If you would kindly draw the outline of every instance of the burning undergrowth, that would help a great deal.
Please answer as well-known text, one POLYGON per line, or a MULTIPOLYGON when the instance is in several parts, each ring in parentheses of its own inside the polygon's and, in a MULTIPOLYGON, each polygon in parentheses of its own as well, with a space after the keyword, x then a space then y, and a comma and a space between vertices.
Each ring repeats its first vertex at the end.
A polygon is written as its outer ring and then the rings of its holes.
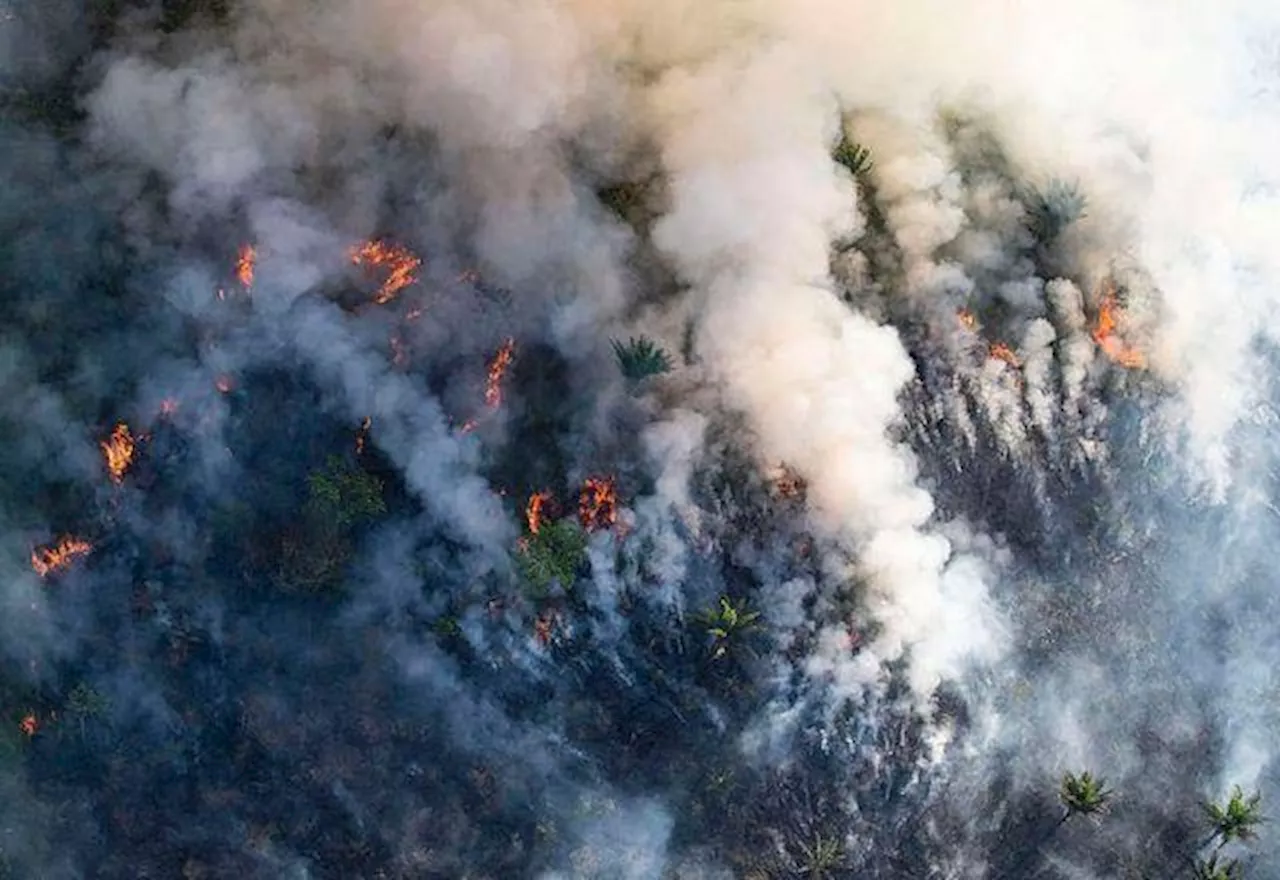
MULTIPOLYGON (((917 59, 930 95, 917 95, 907 65, 861 45, 867 78, 847 80, 857 27, 813 28, 836 9, 710 4, 668 37, 671 11, 619 4, 477 9, 261 2, 0 13, 0 35, 39 49, 0 63, 0 401, 0 543, 7 559, 0 693, 1 864, 15 876, 967 878, 1177 876, 1236 859, 1255 877, 1276 876, 1269 832, 1249 847, 1209 828, 1199 805, 1239 784, 1274 803, 1271 610, 1273 357, 1265 309, 1207 314, 1183 278, 1224 290, 1212 267, 1234 261, 1267 279, 1267 262, 1222 214, 1169 231, 1162 215, 1185 191, 1164 118, 1113 105, 1051 146, 1033 123, 1058 97, 1001 85, 1022 80, 956 50, 957 72, 917 59), (1218 241, 1230 255, 1202 264, 1167 243, 1218 241), (81 24, 89 36, 56 56, 55 37, 81 24)), ((868 24, 908 50, 893 17, 868 24)))

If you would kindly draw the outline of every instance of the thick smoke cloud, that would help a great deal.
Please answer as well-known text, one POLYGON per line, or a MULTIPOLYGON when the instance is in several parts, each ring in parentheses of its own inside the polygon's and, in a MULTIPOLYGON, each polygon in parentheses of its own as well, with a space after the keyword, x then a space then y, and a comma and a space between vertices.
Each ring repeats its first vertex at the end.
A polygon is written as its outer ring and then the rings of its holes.
MULTIPOLYGON (((1182 876, 1210 849, 1200 803, 1239 786, 1277 802, 1274 595, 1277 282, 1278 13, 1262 2, 874 3, 847 0, 470 2, 244 0, 5 5, 0 1, 0 416, 7 466, 0 472, 2 868, 30 877, 787 877, 956 878, 1182 876), (1118 794, 1103 821, 1057 824, 1062 773, 1101 773, 1118 794), (128 442, 128 461, 111 474, 112 443, 128 442)), ((1254 877, 1280 877, 1276 838, 1264 828, 1256 843, 1222 848, 1254 877)))

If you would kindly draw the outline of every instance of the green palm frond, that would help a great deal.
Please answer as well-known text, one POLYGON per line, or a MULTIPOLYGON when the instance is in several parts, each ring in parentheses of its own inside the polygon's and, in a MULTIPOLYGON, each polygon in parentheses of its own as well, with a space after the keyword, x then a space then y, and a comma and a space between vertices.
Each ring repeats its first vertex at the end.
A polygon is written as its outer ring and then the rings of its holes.
POLYGON ((1055 238, 1068 226, 1086 216, 1087 201, 1077 183, 1054 179, 1042 190, 1032 190, 1027 200, 1031 230, 1036 237, 1047 242, 1055 238))
POLYGON ((1246 798, 1240 786, 1236 786, 1225 804, 1210 802, 1203 805, 1204 810, 1212 825, 1215 836, 1220 837, 1223 844, 1233 841, 1246 841, 1256 836, 1256 826, 1265 821, 1261 813, 1261 796, 1258 792, 1246 798))
POLYGON ((1229 859, 1220 861, 1219 857, 1216 853, 1205 859, 1197 860, 1193 866, 1193 880, 1239 880, 1242 870, 1239 862, 1229 859))
POLYGON ((619 367, 628 381, 637 382, 654 375, 664 374, 671 371, 673 364, 668 354, 647 337, 632 337, 625 343, 615 339, 612 344, 619 367))
POLYGON ((1106 788, 1105 780, 1094 777, 1086 770, 1078 775, 1068 772, 1063 775, 1059 791, 1059 799, 1067 811, 1067 816, 1077 815, 1098 816, 1105 812, 1113 792, 1106 788))
POLYGON ((706 632, 713 640, 713 653, 716 658, 723 656, 727 651, 729 642, 757 628, 760 612, 746 610, 745 602, 736 606, 728 597, 720 596, 718 605, 703 612, 698 618, 707 627, 706 632))
POLYGON ((867 147, 850 140, 847 136, 843 136, 832 153, 833 160, 844 167, 857 177, 863 177, 871 171, 874 165, 870 151, 867 147))

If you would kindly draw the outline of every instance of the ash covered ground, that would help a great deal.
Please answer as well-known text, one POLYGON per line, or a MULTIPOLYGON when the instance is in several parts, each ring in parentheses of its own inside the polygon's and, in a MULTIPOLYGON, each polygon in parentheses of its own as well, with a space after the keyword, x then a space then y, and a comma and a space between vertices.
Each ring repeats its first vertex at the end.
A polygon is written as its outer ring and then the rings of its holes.
POLYGON ((1277 747, 1276 455, 1280 15, 1266 2, 1056 3, 727 0, 49 2, 0 4, 0 564, 0 872, 14 878, 851 878, 913 880, 1280 877, 1280 837, 1263 821, 1228 834, 1206 803, 1280 804, 1277 747), (1079 795, 1085 771, 1110 794, 1079 795))

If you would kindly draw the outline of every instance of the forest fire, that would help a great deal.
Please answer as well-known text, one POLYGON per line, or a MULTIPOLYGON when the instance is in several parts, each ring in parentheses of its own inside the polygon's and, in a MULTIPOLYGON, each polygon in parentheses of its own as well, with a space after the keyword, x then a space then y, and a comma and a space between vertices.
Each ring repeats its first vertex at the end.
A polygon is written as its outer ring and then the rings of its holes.
POLYGON ((42 578, 69 567, 74 560, 91 552, 92 546, 89 542, 68 537, 64 537, 53 546, 34 549, 31 555, 31 564, 34 571, 42 578))
POLYGON ((956 316, 962 327, 972 332, 978 331, 978 324, 977 319, 973 312, 966 308, 962 308, 957 311, 956 316))
POLYGON ((617 502, 615 481, 613 477, 591 477, 585 481, 579 495, 579 519, 584 529, 590 532, 612 527, 617 522, 617 502))
POLYGON ((526 506, 525 516, 529 532, 534 535, 538 534, 541 526, 542 519, 552 500, 552 493, 548 490, 544 490, 531 495, 526 506))
POLYGON ((1141 351, 1126 344, 1117 334, 1120 308, 1113 281, 1109 279, 1103 285, 1104 291, 1100 302, 1097 322, 1092 333, 1092 338, 1106 356, 1114 362, 1124 367, 1136 369, 1146 367, 1146 358, 1141 351))
POLYGON ((996 342, 991 345, 989 351, 990 358, 1001 361, 1007 364, 1015 370, 1019 369, 1021 365, 1016 353, 1006 344, 1002 342, 996 342))
POLYGON ((257 251, 254 246, 247 244, 240 248, 237 260, 236 275, 239 282, 245 290, 251 289, 254 282, 257 259, 257 251))
POLYGON ((231 393, 235 387, 234 381, 230 375, 222 374, 215 378, 215 387, 218 392, 225 395, 231 393))
POLYGON ((406 248, 377 241, 370 241, 351 251, 351 260, 354 265, 368 267, 389 269, 389 273, 372 299, 374 303, 382 305, 392 301, 403 289, 417 282, 416 272, 423 261, 406 248))
POLYGON ((33 737, 39 728, 38 720, 34 713, 29 712, 24 715, 19 724, 19 728, 22 733, 29 738, 33 737))
POLYGON ((371 416, 366 416, 362 421, 361 426, 356 435, 355 448, 356 455, 362 455, 365 449, 369 432, 371 428, 371 416))
POLYGON ((491 409, 496 409, 502 404, 502 383, 506 373, 513 359, 515 343, 513 338, 508 337, 488 365, 486 386, 484 398, 487 406, 491 409))
POLYGON ((132 463, 136 447, 136 443, 126 422, 119 422, 108 439, 100 443, 108 471, 113 482, 120 484, 132 463))
POLYGON ((161 401, 159 412, 159 416, 163 418, 170 418, 177 414, 179 407, 179 401, 174 398, 166 398, 161 401))

